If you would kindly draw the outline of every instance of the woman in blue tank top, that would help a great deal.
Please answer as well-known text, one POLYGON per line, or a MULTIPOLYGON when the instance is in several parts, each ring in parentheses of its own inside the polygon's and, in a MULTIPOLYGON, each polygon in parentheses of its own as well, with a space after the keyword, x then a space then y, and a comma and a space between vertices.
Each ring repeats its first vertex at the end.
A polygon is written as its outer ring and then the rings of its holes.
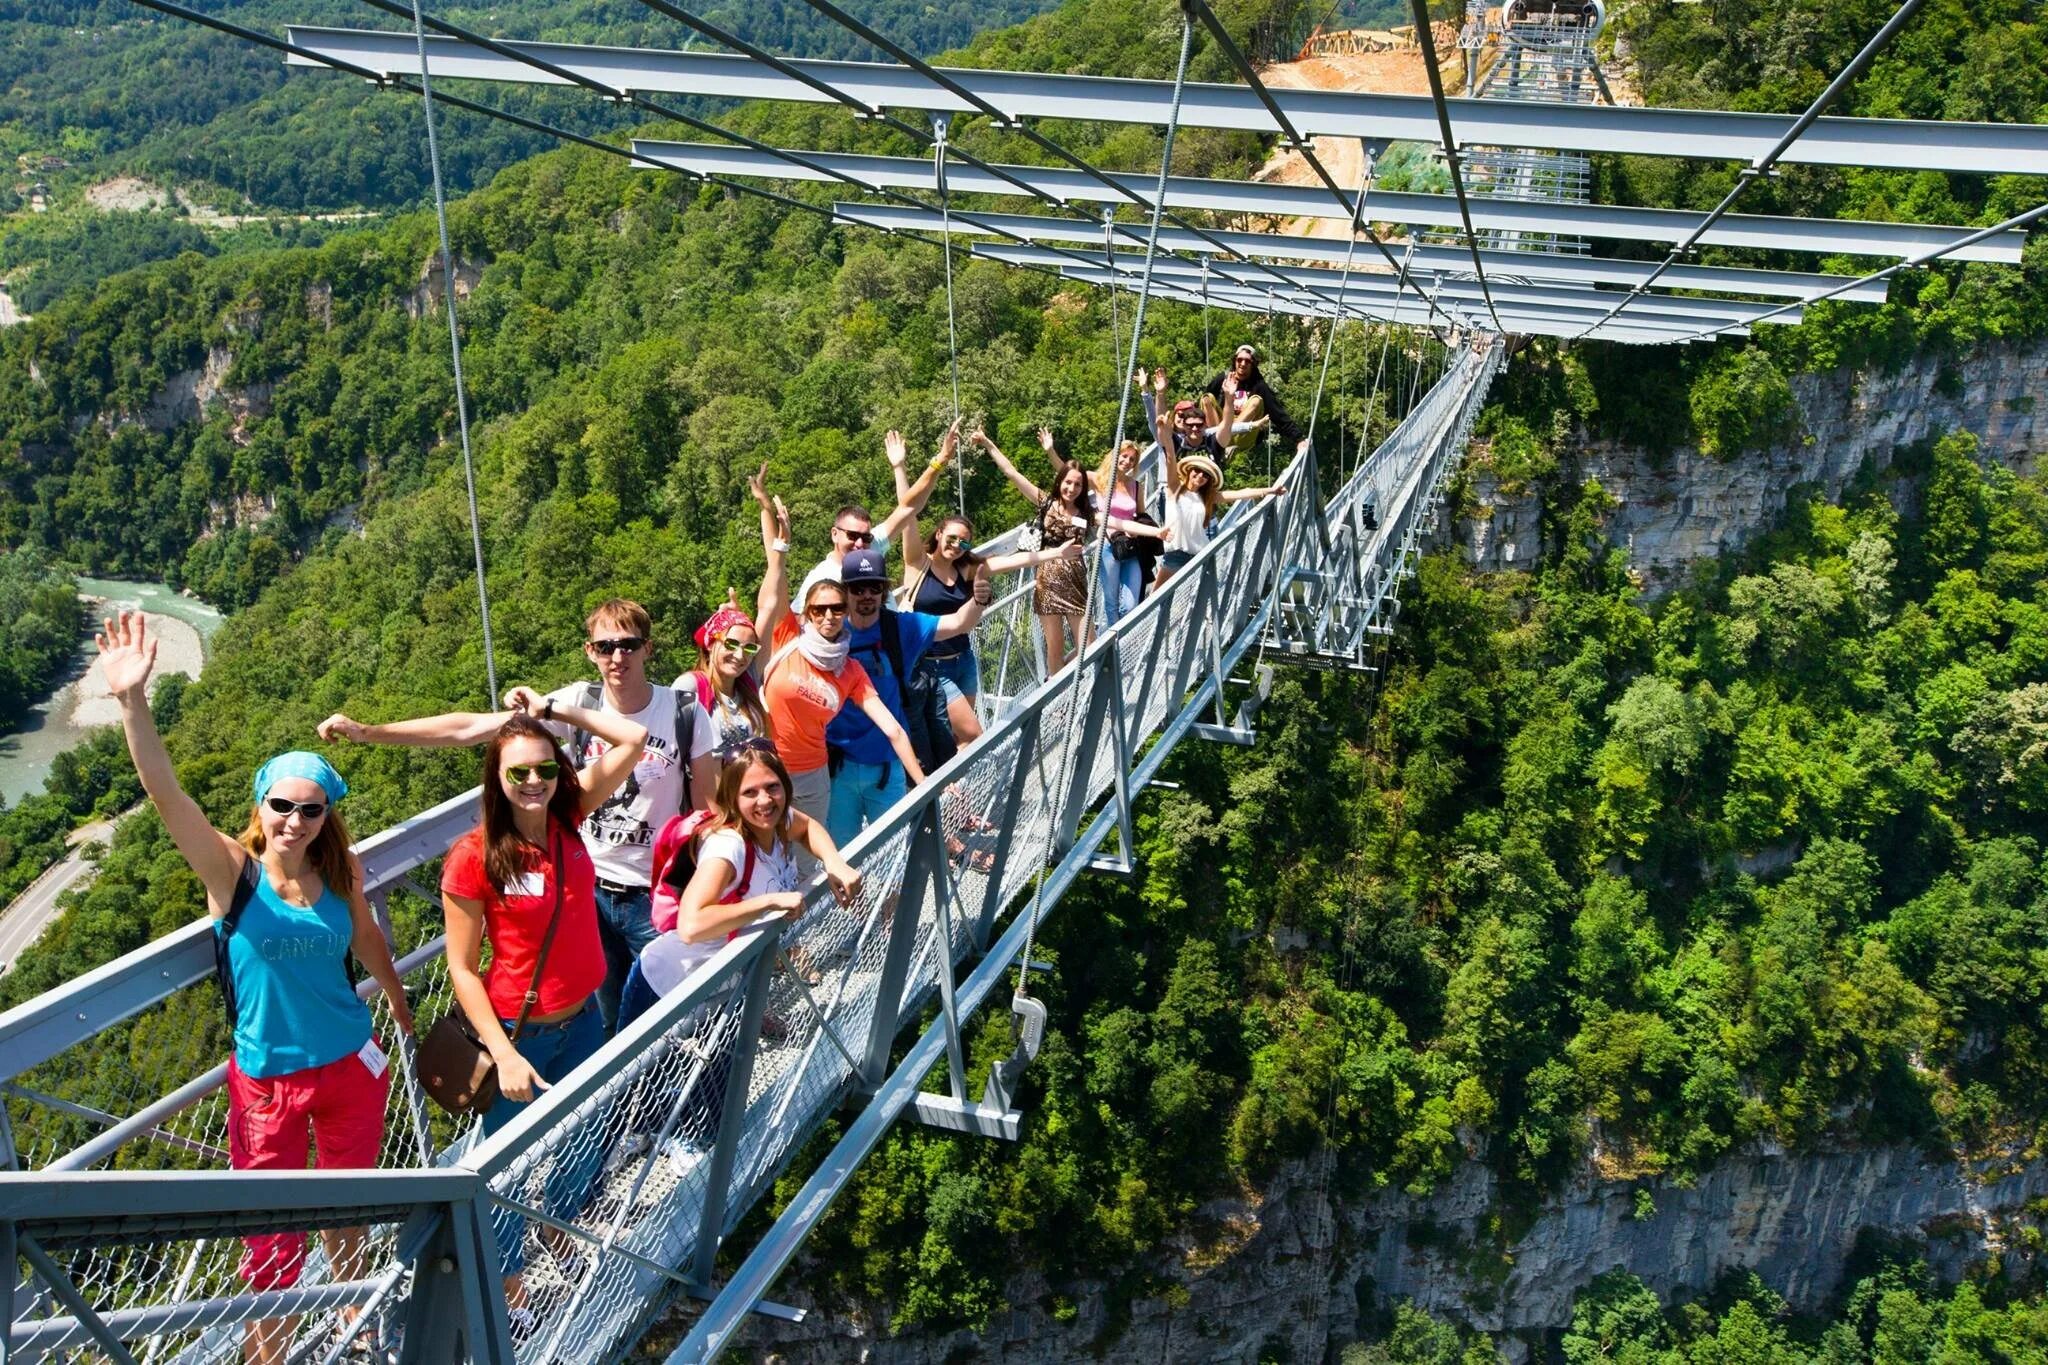
MULTIPOLYGON (((238 838, 212 828, 198 804, 182 790, 147 703, 146 687, 158 649, 139 614, 121 613, 96 639, 108 688, 120 705, 126 742, 143 785, 180 853, 204 884, 217 935, 245 875, 253 887, 226 942, 235 1021, 228 1075, 230 1155, 235 1169, 304 1169, 312 1142, 321 1168, 369 1167, 378 1164, 389 1078, 367 1006, 349 983, 345 958, 351 950, 383 989, 397 1027, 410 1035, 413 1022, 388 945, 364 898, 362 873, 334 803, 348 787, 325 759, 302 751, 271 758, 255 776, 250 820, 238 838)), ((240 1273, 254 1291, 290 1287, 298 1278, 306 1255, 303 1232, 246 1237, 240 1273)), ((245 1325, 244 1359, 268 1365, 284 1361, 294 1326, 292 1319, 267 1319, 245 1325)), ((362 1228, 323 1231, 330 1280, 351 1281, 362 1276, 362 1228)))

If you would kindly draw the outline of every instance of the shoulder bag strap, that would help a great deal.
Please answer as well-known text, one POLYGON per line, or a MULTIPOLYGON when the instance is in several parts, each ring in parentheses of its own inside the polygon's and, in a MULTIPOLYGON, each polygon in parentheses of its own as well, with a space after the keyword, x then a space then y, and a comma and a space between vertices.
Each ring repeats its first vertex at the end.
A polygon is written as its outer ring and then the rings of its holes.
POLYGON ((520 1011, 509 1041, 516 1044, 539 997, 538 987, 559 925, 563 905, 566 868, 562 860, 560 834, 557 830, 552 832, 554 898, 551 916, 520 1011))

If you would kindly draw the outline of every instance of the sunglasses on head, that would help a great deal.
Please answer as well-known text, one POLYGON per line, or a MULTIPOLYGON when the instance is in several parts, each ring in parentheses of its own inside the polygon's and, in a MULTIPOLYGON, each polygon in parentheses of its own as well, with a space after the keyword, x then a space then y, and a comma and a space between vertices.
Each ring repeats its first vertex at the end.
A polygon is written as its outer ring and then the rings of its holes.
POLYGON ((505 776, 515 784, 523 784, 536 779, 547 781, 555 780, 560 770, 559 762, 550 760, 532 764, 508 765, 504 770, 505 776))
POLYGON ((718 644, 725 649, 747 656, 753 656, 759 652, 760 646, 758 642, 747 642, 731 637, 725 637, 718 640, 718 644))
POLYGON ((646 642, 644 637, 628 636, 617 638, 591 641, 588 646, 593 652, 601 656, 609 656, 615 654, 629 654, 640 649, 646 642))
POLYGON ((845 616, 847 609, 845 603, 827 603, 808 606, 805 610, 806 616, 814 618, 826 616, 845 616))
POLYGON ((874 540, 874 534, 872 530, 857 530, 835 525, 836 530, 843 536, 856 545, 865 545, 872 544, 874 540))
POLYGON ((328 806, 323 802, 296 802, 280 796, 270 796, 265 798, 264 803, 273 813, 288 817, 295 812, 308 821, 319 819, 327 812, 328 806))

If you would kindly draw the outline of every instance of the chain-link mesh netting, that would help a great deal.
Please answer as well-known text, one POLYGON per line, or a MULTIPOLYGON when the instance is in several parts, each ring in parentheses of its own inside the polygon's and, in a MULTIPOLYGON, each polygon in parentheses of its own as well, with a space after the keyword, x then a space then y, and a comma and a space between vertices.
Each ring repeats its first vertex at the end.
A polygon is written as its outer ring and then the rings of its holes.
MULTIPOLYGON (((1277 587, 1284 564, 1316 563, 1323 607, 1384 589, 1499 359, 1467 353, 1331 503, 1332 521, 1375 499, 1383 525, 1366 536, 1339 525, 1323 561, 1312 508, 1291 499, 1239 507, 1204 557, 1175 574, 1115 635, 1115 672, 1076 667, 1041 694, 1043 652, 1027 573, 1012 579, 976 631, 989 733, 851 850, 862 885, 845 903, 818 887, 795 923, 782 926, 757 1010, 747 1010, 748 951, 726 957, 719 977, 692 982, 701 1003, 607 1048, 591 1091, 505 1139, 512 1158, 488 1182, 501 1263, 520 1277, 511 1324, 522 1361, 601 1360, 633 1337, 693 1255, 711 1203, 719 1205, 712 1236, 728 1232, 848 1090, 874 1051, 933 998, 939 981, 991 939, 1006 908, 1020 904, 1150 737, 1222 663, 1277 587), (893 945, 901 949, 902 989, 894 1002, 879 999, 893 945), (732 1143, 723 1189, 709 1190, 721 1131, 732 1143)), ((270 1230, 256 1263, 239 1235, 95 1246, 52 1253, 86 1302, 116 1320, 140 1360, 236 1360, 250 1306, 226 1301, 252 1287, 332 1288, 332 1300, 298 1301, 284 1324, 295 1360, 319 1360, 356 1338, 389 1346, 408 1283, 395 1259, 395 1223, 352 1236, 270 1230), (203 1305, 172 1325, 136 1325, 135 1310, 203 1305), (340 1297, 358 1303, 382 1287, 376 1310, 344 1333, 340 1297)), ((224 1094, 203 1084, 226 1050, 212 985, 169 991, 155 1006, 15 1078, 6 1106, 24 1164, 45 1168, 182 1085, 191 1095, 104 1159, 119 1168, 226 1170, 229 1144, 224 1094)), ((380 1165, 414 1168, 470 1158, 477 1134, 424 1102, 404 1048, 394 1055, 380 1165)), ((16 1319, 59 1355, 100 1356, 82 1334, 58 1335, 64 1307, 24 1262, 16 1319)), ((408 978, 420 1030, 452 1007, 444 964, 432 945, 418 945, 408 978)), ((382 999, 376 1000, 378 1036, 394 1037, 382 999)))

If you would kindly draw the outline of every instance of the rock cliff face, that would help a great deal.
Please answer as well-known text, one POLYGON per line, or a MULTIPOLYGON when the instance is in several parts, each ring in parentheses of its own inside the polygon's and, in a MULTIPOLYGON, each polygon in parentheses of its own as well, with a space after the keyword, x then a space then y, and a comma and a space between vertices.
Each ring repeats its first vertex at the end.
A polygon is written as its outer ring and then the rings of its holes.
MULTIPOLYGON (((1750 1268, 1798 1309, 1820 1310, 1838 1287, 1857 1234, 1867 1228, 1920 1243, 1936 1272, 1950 1278, 1994 1251, 2006 1256, 2011 1226, 2034 1219, 2025 1206, 2048 1191, 2048 1160, 1972 1168, 1932 1161, 1917 1148, 1885 1147, 1792 1154, 1758 1150, 1731 1158, 1687 1189, 1665 1180, 1613 1181, 1587 1170, 1546 1202, 1519 1241, 1495 1247, 1485 1229, 1499 1207, 1491 1169, 1469 1161, 1433 1194, 1344 1196, 1341 1173, 1324 1189, 1310 1169, 1289 1169, 1255 1199, 1221 1201, 1204 1209, 1201 1223, 1218 1231, 1213 1242, 1168 1248, 1152 1268, 1186 1292, 1130 1304, 1128 1325, 1114 1333, 1103 1285, 1058 1285, 1080 1312, 1063 1323, 1032 1307, 997 1315, 982 1333, 878 1335, 872 1325, 817 1311, 800 1327, 760 1321, 747 1342, 754 1357, 802 1365, 858 1359, 876 1365, 1027 1365, 1092 1358, 1108 1362, 1249 1362, 1276 1344, 1295 1362, 1321 1362, 1357 1335, 1361 1314, 1403 1297, 1441 1316, 1504 1335, 1511 1354, 1568 1322, 1573 1295, 1605 1271, 1623 1266, 1666 1297, 1698 1293, 1729 1269, 1750 1268)), ((1045 1284, 1027 1275, 1012 1286, 1013 1302, 1035 1302, 1045 1284)))
MULTIPOLYGON (((2048 342, 2019 346, 1988 346, 1963 357, 1923 356, 1892 373, 1847 371, 1792 376, 1803 438, 1789 444, 1718 460, 1685 446, 1664 457, 1578 433, 1561 459, 1567 477, 1596 479, 1620 502, 1609 530, 1653 592, 1674 587, 1692 563, 1738 549, 1778 518, 1793 487, 1809 483, 1836 497, 1868 458, 1887 463, 1896 449, 1963 428, 1979 436, 1982 457, 2033 474, 2048 456, 2048 342)), ((1489 570, 1526 568, 1541 555, 1541 516, 1535 492, 1504 493, 1484 468, 1473 471, 1477 513, 1456 527, 1456 540, 1476 566, 1489 570)))

